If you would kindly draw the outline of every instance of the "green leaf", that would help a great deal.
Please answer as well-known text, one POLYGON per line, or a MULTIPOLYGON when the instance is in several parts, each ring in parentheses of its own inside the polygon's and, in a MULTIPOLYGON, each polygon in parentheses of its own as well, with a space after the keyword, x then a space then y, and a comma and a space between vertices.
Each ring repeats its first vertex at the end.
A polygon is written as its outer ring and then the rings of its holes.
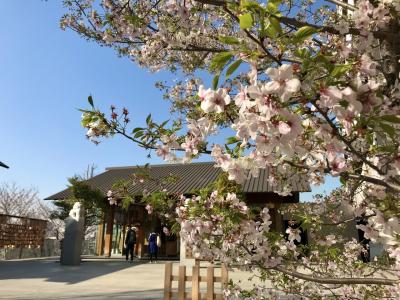
POLYGON ((392 123, 400 123, 400 116, 396 115, 386 115, 379 117, 384 121, 392 123))
POLYGON ((141 131, 145 128, 137 127, 132 130, 132 134, 133 134, 137 132, 141 131))
POLYGON ((240 16, 239 17, 240 28, 243 29, 248 29, 252 27, 253 23, 253 18, 251 14, 252 13, 246 13, 240 16))
POLYGON ((306 58, 310 58, 310 53, 308 49, 304 48, 297 48, 294 53, 296 57, 298 57, 304 59, 306 58))
POLYGON ((240 43, 238 39, 236 37, 230 36, 219 36, 218 39, 223 43, 230 45, 235 45, 240 43))
POLYGON ((296 42, 301 42, 308 38, 319 31, 317 28, 310 26, 304 26, 300 28, 295 32, 294 37, 296 42))
POLYGON ((385 123, 380 123, 380 126, 384 132, 388 134, 390 137, 394 137, 395 133, 395 128, 392 126, 385 123))
POLYGON ((143 136, 144 134, 144 132, 143 131, 139 131, 134 134, 134 138, 138 138, 143 136))
POLYGON ((368 144, 372 145, 374 142, 374 138, 372 133, 367 133, 366 136, 366 140, 368 143, 368 144))
POLYGON ((81 120, 81 124, 84 128, 85 127, 90 123, 92 122, 92 120, 91 116, 86 116, 81 120))
POLYGON ((239 141, 238 140, 235 136, 230 137, 228 138, 226 144, 228 145, 233 144, 239 141))
POLYGON ((77 110, 83 113, 93 113, 93 111, 89 110, 81 109, 79 109, 77 110))
POLYGON ((149 114, 146 119, 146 123, 149 125, 151 122, 151 114, 149 114))
POLYGON ((280 22, 277 18, 273 17, 271 17, 269 18, 270 24, 274 30, 276 32, 280 34, 282 33, 282 29, 280 23, 280 22))
POLYGON ((224 67, 229 61, 233 56, 234 55, 230 52, 223 52, 216 54, 212 59, 210 65, 210 71, 212 72, 216 72, 221 71, 224 67))
POLYGON ((170 120, 167 120, 163 122, 159 127, 163 128, 170 120))
POLYGON ((330 74, 331 76, 335 77, 339 77, 344 74, 351 70, 353 67, 353 65, 351 64, 337 64, 339 65, 334 65, 334 66, 330 74))
POLYGON ((240 65, 242 62, 242 60, 240 59, 232 63, 229 67, 226 72, 226 76, 227 78, 230 77, 231 74, 236 71, 236 70, 240 65))
POLYGON ((216 74, 218 75, 215 75, 212 81, 212 86, 214 90, 216 90, 218 86, 218 85, 220 74, 216 74))
POLYGON ((314 59, 316 63, 322 63, 326 69, 330 72, 333 70, 334 66, 330 61, 328 57, 319 53, 314 59))
POLYGON ((342 106, 343 108, 347 108, 349 106, 349 102, 346 100, 342 100, 339 102, 340 106, 342 106))
POLYGON ((243 0, 245 1, 241 1, 241 8, 248 10, 255 11, 255 12, 265 9, 256 1, 249 1, 243 0))
POLYGON ((91 106, 94 107, 94 104, 92 96, 91 95, 88 97, 88 101, 91 106))
POLYGON ((268 12, 273 14, 277 12, 278 10, 279 5, 282 3, 282 0, 269 0, 267 6, 267 10, 268 12))

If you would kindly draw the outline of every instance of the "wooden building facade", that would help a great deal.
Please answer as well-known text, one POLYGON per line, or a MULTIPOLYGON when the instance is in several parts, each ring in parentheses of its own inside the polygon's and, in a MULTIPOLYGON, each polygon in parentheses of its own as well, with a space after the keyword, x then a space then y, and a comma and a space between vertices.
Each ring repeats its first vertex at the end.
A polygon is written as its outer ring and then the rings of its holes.
MULTIPOLYGON (((160 220, 153 215, 148 215, 144 205, 140 203, 132 203, 127 211, 118 206, 113 205, 109 207, 108 214, 98 227, 97 238, 97 254, 107 256, 114 254, 122 254, 125 237, 128 225, 134 225, 137 229, 137 242, 135 252, 138 257, 145 257, 147 253, 147 238, 150 232, 154 230, 160 234, 162 243, 159 256, 178 257, 180 250, 180 243, 179 238, 165 235, 162 230, 163 225, 160 220)), ((292 189, 292 196, 281 196, 273 191, 280 190, 281 186, 271 186, 268 180, 269 176, 269 169, 263 169, 257 178, 249 176, 242 186, 246 201, 250 205, 268 206, 270 210, 272 219, 272 229, 282 233, 284 229, 284 219, 277 212, 282 203, 299 203, 299 192, 309 192, 310 188, 306 179, 296 174, 291 177, 288 183, 292 189)), ((171 164, 151 165, 147 168, 151 179, 159 179, 171 177, 175 179, 163 185, 169 192, 190 195, 196 190, 206 187, 217 179, 223 171, 215 167, 213 161, 187 164, 171 164)), ((120 180, 129 180, 133 174, 143 172, 142 167, 131 167, 119 167, 107 168, 106 171, 86 181, 92 188, 99 189, 104 195, 106 201, 106 195, 114 183, 120 180)), ((155 180, 145 180, 129 187, 128 192, 133 195, 142 195, 144 190, 151 192, 159 191, 160 187, 155 180)), ((46 200, 57 200, 68 199, 71 195, 68 188, 58 193, 46 198, 46 200)))

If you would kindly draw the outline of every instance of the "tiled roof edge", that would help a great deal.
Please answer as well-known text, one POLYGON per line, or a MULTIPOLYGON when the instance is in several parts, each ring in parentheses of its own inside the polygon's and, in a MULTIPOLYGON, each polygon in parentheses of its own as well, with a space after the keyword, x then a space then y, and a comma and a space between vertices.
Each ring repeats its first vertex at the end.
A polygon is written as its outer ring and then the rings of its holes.
MULTIPOLYGON (((157 167, 161 167, 180 166, 190 165, 197 164, 195 165, 208 164, 214 164, 214 162, 210 161, 208 162, 200 162, 182 163, 173 163, 155 164, 149 164, 148 167, 150 168, 157 167)), ((134 166, 128 166, 110 167, 106 167, 105 169, 106 171, 111 170, 130 169, 143 168, 147 165, 138 165, 134 166)))

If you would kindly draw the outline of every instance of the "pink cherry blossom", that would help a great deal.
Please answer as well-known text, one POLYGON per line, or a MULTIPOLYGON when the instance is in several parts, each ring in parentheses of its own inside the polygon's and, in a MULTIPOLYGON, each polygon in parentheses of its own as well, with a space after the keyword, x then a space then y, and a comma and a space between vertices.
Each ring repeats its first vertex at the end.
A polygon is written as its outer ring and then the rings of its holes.
POLYGON ((264 87, 265 91, 276 94, 284 101, 288 100, 290 96, 294 93, 298 92, 300 89, 300 83, 299 79, 293 76, 293 69, 291 65, 283 65, 278 68, 268 68, 265 73, 270 77, 271 81, 266 83, 264 87))
POLYGON ((224 112, 225 108, 230 102, 231 100, 229 94, 225 91, 227 90, 221 88, 216 91, 211 91, 205 94, 204 99, 201 103, 201 107, 203 111, 208 113, 213 112, 220 113, 224 112))

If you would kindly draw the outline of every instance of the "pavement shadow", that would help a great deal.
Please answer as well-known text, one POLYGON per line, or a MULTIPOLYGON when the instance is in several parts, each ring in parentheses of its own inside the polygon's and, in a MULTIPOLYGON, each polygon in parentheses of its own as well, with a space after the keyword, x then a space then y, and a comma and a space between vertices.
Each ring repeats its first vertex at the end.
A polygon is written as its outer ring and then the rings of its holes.
MULTIPOLYGON (((52 299, 57 300, 77 299, 88 300, 100 300, 119 299, 142 300, 163 300, 163 289, 155 289, 153 290, 131 291, 120 292, 114 293, 98 293, 81 295, 73 296, 74 295, 61 296, 41 297, 40 300, 48 300, 52 299)), ((36 298, 28 297, 17 297, 12 300, 31 300, 36 298)))
POLYGON ((68 284, 73 284, 101 276, 137 266, 146 263, 146 261, 136 260, 131 263, 121 259, 109 259, 111 260, 101 259, 93 260, 91 259, 83 260, 80 266, 64 266, 60 265, 59 260, 55 258, 53 259, 47 259, 12 261, 0 261, 0 280, 11 279, 45 278, 50 282, 60 282, 68 284))

